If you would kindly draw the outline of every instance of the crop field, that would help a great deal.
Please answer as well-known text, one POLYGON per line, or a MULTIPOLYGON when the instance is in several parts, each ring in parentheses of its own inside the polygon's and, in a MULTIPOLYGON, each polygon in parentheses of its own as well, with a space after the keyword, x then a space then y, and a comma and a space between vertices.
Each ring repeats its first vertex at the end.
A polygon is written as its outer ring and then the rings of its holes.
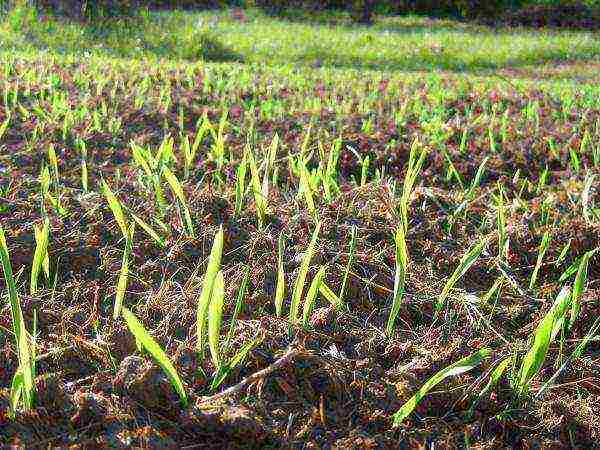
POLYGON ((126 26, 117 22, 103 29, 49 19, 17 32, 6 17, 0 32, 0 294, 0 448, 151 448, 524 449, 597 448, 600 435, 600 37, 597 32, 500 29, 417 17, 381 19, 373 27, 347 26, 342 15, 320 24, 270 18, 254 10, 151 13, 126 26))

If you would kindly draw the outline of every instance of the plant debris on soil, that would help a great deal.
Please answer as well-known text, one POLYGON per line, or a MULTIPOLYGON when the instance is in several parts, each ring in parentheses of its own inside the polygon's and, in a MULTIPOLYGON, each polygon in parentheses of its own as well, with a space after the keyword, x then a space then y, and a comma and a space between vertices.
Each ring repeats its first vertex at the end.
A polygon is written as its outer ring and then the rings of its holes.
POLYGON ((162 67, 156 65, 17 59, 5 63, 1 79, 0 123, 8 122, 0 141, 0 224, 4 229, 27 330, 37 322, 35 408, 9 417, 10 385, 19 365, 8 301, 0 305, 0 445, 33 448, 78 446, 82 448, 483 448, 596 448, 600 435, 600 346, 594 338, 539 397, 538 392, 573 352, 600 313, 600 266, 597 254, 589 261, 587 282, 574 326, 553 341, 527 395, 517 396, 512 381, 542 319, 562 287, 572 285, 574 275, 559 279, 583 254, 600 246, 600 104, 594 92, 542 89, 498 81, 492 85, 442 73, 415 78, 352 74, 328 81, 297 69, 288 77, 238 65, 162 67), (210 389, 215 367, 211 358, 196 352, 196 309, 212 241, 222 225, 225 234, 221 266, 225 281, 224 324, 229 325, 246 269, 250 279, 226 358, 255 338, 259 341, 216 391, 210 389), (104 179, 126 209, 150 224, 166 241, 164 249, 139 226, 135 231, 124 302, 168 355, 184 385, 190 402, 184 407, 166 374, 147 353, 140 351, 123 318, 113 319, 113 307, 125 244, 120 228, 101 191, 104 179), (322 223, 307 280, 325 265, 325 283, 338 295, 349 260, 352 229, 358 235, 341 309, 320 295, 306 325, 291 325, 287 318, 293 286, 316 223, 322 223), (400 200, 412 145, 428 152, 410 200, 406 240, 410 262, 395 332, 387 336, 396 265, 394 231, 401 225, 400 200), (167 164, 182 183, 195 234, 191 238, 180 201, 162 179, 166 208, 161 212, 133 157, 131 142, 154 153, 169 135, 173 138, 175 158, 167 164), (280 141, 269 178, 264 225, 259 224, 255 194, 246 189, 240 215, 235 215, 237 170, 249 146, 262 174, 275 133, 280 141), (480 366, 439 383, 400 426, 393 426, 393 414, 436 372, 486 346, 494 352, 480 366), (45 213, 50 219, 49 278, 42 274, 36 294, 28 291, 35 246, 34 227, 42 225, 45 213), (483 253, 456 284, 439 311, 435 302, 466 251, 482 238, 488 239, 483 253), (52 145, 58 158, 58 183, 50 188, 61 209, 40 194, 40 176, 52 145), (205 114, 214 129, 203 136, 189 174, 184 174, 184 140, 194 141, 205 114), (303 154, 314 194, 316 214, 308 209, 294 163, 303 154), (274 302, 278 273, 278 239, 283 235, 284 315, 277 317, 274 302), (468 412, 498 363, 511 355, 514 361, 495 387, 468 412), (498 186, 503 186, 508 252, 500 249, 496 222, 498 186), (338 189, 327 199, 322 175, 333 146, 341 148, 333 176, 338 189), (529 288, 544 233, 552 235, 533 287, 529 288), (214 140, 224 116, 222 154, 214 140), (82 158, 86 163, 90 189, 82 188, 82 158), (492 297, 485 295, 501 276, 504 281, 492 297), (472 182, 485 159, 480 181, 472 182))

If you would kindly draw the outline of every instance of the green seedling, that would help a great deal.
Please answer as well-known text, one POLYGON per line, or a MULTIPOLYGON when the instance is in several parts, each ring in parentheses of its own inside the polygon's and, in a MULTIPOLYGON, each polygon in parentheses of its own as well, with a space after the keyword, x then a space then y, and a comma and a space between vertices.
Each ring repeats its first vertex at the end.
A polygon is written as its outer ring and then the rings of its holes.
POLYGON ((303 160, 307 152, 310 141, 312 128, 313 124, 311 120, 308 126, 303 141, 301 145, 299 159, 303 160))
POLYGON ((591 137, 589 131, 586 129, 580 142, 579 150, 579 154, 584 155, 587 151, 587 147, 591 145, 591 137))
POLYGON ((549 174, 548 167, 546 166, 539 176, 537 185, 536 190, 536 194, 538 194, 539 195, 542 191, 548 180, 549 174))
POLYGON ((220 170, 225 160, 225 143, 226 139, 225 130, 227 123, 228 113, 228 109, 224 109, 220 119, 218 131, 215 133, 212 127, 210 129, 212 133, 214 142, 211 148, 211 155, 213 159, 217 164, 217 168, 220 170))
POLYGON ((472 181, 466 196, 471 202, 475 198, 477 190, 478 190, 481 184, 481 181, 485 172, 486 165, 490 157, 485 157, 480 164, 472 181))
POLYGON ((496 139, 492 123, 488 128, 488 138, 490 150, 493 154, 497 152, 497 148, 496 139))
POLYGON ((370 161, 369 154, 362 159, 361 168, 361 177, 360 186, 362 187, 366 185, 369 167, 370 161))
POLYGON ((7 130, 11 120, 11 115, 9 111, 5 119, 0 126, 0 140, 3 138, 7 130))
POLYGON ((488 241, 484 239, 480 241, 476 244, 464 255, 456 269, 446 283, 441 293, 436 302, 436 310, 441 310, 442 309, 449 294, 456 284, 477 260, 483 251, 488 241))
POLYGON ((236 170, 235 200, 235 217, 239 217, 242 211, 245 191, 245 182, 247 169, 247 165, 246 154, 244 153, 242 160, 236 170))
POLYGON ((388 336, 392 336, 395 328, 395 324, 400 308, 404 294, 405 284, 409 263, 409 258, 403 227, 401 226, 397 228, 394 238, 395 246, 396 267, 394 281, 394 287, 392 305, 386 328, 386 332, 388 336))
POLYGON ((341 139, 338 137, 331 147, 328 158, 324 176, 322 181, 325 200, 330 204, 334 198, 334 194, 340 194, 340 189, 337 178, 338 172, 337 168, 340 155, 341 143, 341 139))
POLYGON ((48 246, 49 240, 49 228, 50 224, 48 219, 45 219, 42 228, 35 227, 34 232, 35 232, 36 244, 32 266, 30 281, 30 294, 33 295, 37 292, 38 280, 40 273, 43 269, 48 277, 49 273, 48 246))
POLYGON ((344 276, 342 281, 342 285, 340 289, 339 298, 342 305, 344 301, 348 277, 353 264, 356 251, 357 243, 357 229, 354 224, 351 229, 351 235, 349 247, 348 259, 346 267, 344 272, 344 276))
POLYGON ((120 202, 114 194, 107 183, 103 179, 101 187, 103 194, 124 237, 127 238, 129 235, 129 230, 125 216, 122 206, 120 202))
POLYGON ((255 161, 253 153, 249 146, 246 145, 245 156, 250 168, 251 176, 251 187, 254 195, 256 212, 259 228, 263 227, 265 223, 267 212, 267 200, 263 195, 263 193, 258 168, 255 161))
POLYGON ((249 283, 250 277, 250 269, 249 265, 246 269, 242 282, 238 291, 236 302, 233 315, 230 324, 229 330, 224 348, 226 349, 225 351, 229 350, 231 341, 233 338, 235 331, 235 324, 238 317, 241 312, 243 304, 243 300, 245 296, 249 283))
POLYGON ((489 304, 490 300, 494 297, 497 297, 497 294, 500 292, 506 281, 504 275, 500 275, 495 281, 491 287, 481 299, 481 303, 485 305, 485 304, 489 304))
POLYGON ((515 386, 519 395, 523 395, 529 388, 531 381, 541 368, 545 360, 550 344, 556 333, 561 327, 561 323, 564 319, 567 310, 571 301, 571 291, 565 286, 558 295, 552 307, 539 324, 534 334, 534 341, 531 347, 523 359, 521 367, 517 377, 515 386))
POLYGON ((178 395, 181 401, 182 406, 186 407, 188 403, 188 398, 183 384, 174 366, 166 354, 159 345, 143 326, 132 312, 124 306, 122 309, 122 315, 131 333, 133 334, 140 346, 148 352, 165 373, 171 384, 178 395))
POLYGON ((0 225, 0 262, 2 266, 5 281, 8 291, 9 300, 11 308, 12 328, 13 334, 15 338, 15 345, 17 350, 19 363, 18 368, 12 380, 10 396, 10 415, 14 417, 15 413, 20 404, 24 411, 29 411, 33 408, 35 392, 35 348, 26 329, 15 280, 13 273, 7 244, 4 229, 0 225))
POLYGON ((319 285, 319 292, 324 298, 330 302, 333 307, 339 310, 343 305, 341 300, 322 279, 319 285))
POLYGON ((414 186, 423 166, 428 151, 424 148, 419 151, 420 144, 415 140, 412 145, 409 157, 407 172, 404 181, 402 195, 400 201, 400 214, 405 236, 408 232, 408 211, 414 186))
POLYGON ((571 168, 575 173, 579 173, 581 166, 580 158, 577 152, 574 148, 569 148, 570 162, 571 168))
POLYGON ((462 155, 466 154, 467 144, 468 133, 468 129, 466 128, 462 131, 461 140, 459 146, 459 151, 461 155, 462 155))
MULTIPOLYGON (((222 322, 224 299, 224 279, 223 274, 220 270, 216 275, 211 296, 208 314, 208 338, 212 361, 215 368, 215 375, 211 384, 210 389, 215 390, 221 385, 231 371, 244 361, 247 355, 259 342, 258 338, 249 342, 240 349, 227 363, 223 361, 223 355, 221 351, 220 338, 220 331, 222 322)), ((240 309, 248 278, 249 272, 247 271, 244 283, 240 291, 234 314, 231 320, 228 342, 231 338, 240 309)), ((225 351, 230 347, 226 346, 225 351)))
POLYGON ((320 291, 320 288, 325 275, 326 269, 325 265, 321 267, 313 279, 309 288, 306 295, 303 307, 303 326, 307 328, 308 323, 316 302, 317 295, 320 291))
POLYGON ((556 261, 555 260, 554 266, 557 267, 564 261, 570 249, 572 241, 571 237, 564 245, 556 261))
POLYGON ((467 357, 460 360, 441 370, 434 375, 418 390, 416 394, 407 401, 393 416, 393 427, 399 427, 405 419, 411 414, 422 399, 431 389, 445 379, 451 376, 455 376, 469 371, 476 367, 493 353, 489 348, 484 348, 467 357))
POLYGON ((551 222, 552 216, 552 211, 555 204, 555 197, 551 195, 547 195, 544 199, 541 204, 540 209, 540 217, 539 224, 544 227, 550 225, 552 221, 551 222))
POLYGON ((266 167, 263 179, 264 184, 264 178, 268 178, 269 174, 275 169, 275 162, 280 141, 279 136, 276 132, 273 137, 267 154, 266 163, 266 167))
POLYGON ((315 221, 318 221, 318 213, 315 204, 311 184, 309 178, 309 174, 304 160, 299 160, 298 164, 298 168, 300 173, 300 188, 304 196, 308 211, 315 221))
POLYGON ((160 236, 150 225, 132 212, 130 210, 130 214, 132 218, 144 231, 153 241, 161 247, 164 248, 166 247, 166 243, 165 239, 160 236))
POLYGON ((539 399, 546 390, 553 385, 553 384, 560 375, 569 365, 573 361, 579 358, 583 353, 592 339, 596 337, 597 339, 597 334, 600 329, 600 316, 594 322, 588 332, 574 350, 553 375, 540 389, 536 395, 536 399, 539 399))
POLYGON ((134 161, 138 167, 142 170, 142 184, 154 191, 157 208, 162 218, 166 210, 167 206, 162 185, 162 178, 161 171, 166 159, 170 159, 169 147, 169 139, 165 139, 159 148, 156 157, 148 150, 139 146, 132 141, 130 144, 134 161))
POLYGON ((132 224, 132 226, 128 227, 128 231, 125 240, 125 248, 123 252, 121 268, 120 271, 115 295, 115 299, 113 309, 113 320, 117 320, 121 313, 122 307, 126 292, 129 274, 130 259, 133 248, 133 239, 135 231, 135 224, 132 224))
POLYGON ((457 207, 453 214, 453 221, 462 214, 466 212, 469 206, 474 200, 481 183, 481 180, 485 172, 485 166, 490 157, 485 157, 479 166, 469 188, 465 194, 463 202, 457 207))
POLYGON ((88 175, 87 156, 88 158, 86 143, 82 139, 77 139, 76 144, 79 149, 81 158, 81 184, 83 192, 86 193, 89 191, 89 182, 88 175))
POLYGON ((591 191, 596 175, 594 174, 588 173, 585 179, 584 186, 581 196, 581 200, 583 209, 583 216, 587 224, 592 224, 592 216, 590 206, 590 195, 591 191))
POLYGON ((477 397, 472 403, 467 414, 467 417, 472 417, 474 413, 475 408, 481 400, 489 394, 494 388, 496 386, 508 367, 509 367, 512 361, 513 357, 507 357, 499 363, 496 367, 492 372, 489 380, 485 387, 481 390, 477 397))
POLYGON ((205 111, 202 119, 198 120, 196 127, 196 132, 193 143, 190 145, 189 139, 186 135, 182 142, 182 151, 184 155, 184 177, 187 181, 189 177, 194 164, 199 147, 207 134, 211 131, 212 127, 205 111))
POLYGON ((59 185, 59 178, 58 161, 54 146, 50 145, 48 148, 48 158, 52 169, 53 181, 52 179, 54 185, 57 198, 59 193, 58 191, 59 185))
POLYGON ((68 213, 66 209, 62 206, 60 198, 60 188, 58 170, 58 160, 53 146, 49 146, 48 151, 48 157, 52 171, 52 177, 48 167, 44 165, 41 171, 39 181, 40 179, 40 184, 42 196, 42 206, 43 216, 47 215, 43 204, 44 199, 49 201, 52 206, 60 216, 66 216, 68 213), (55 194, 51 194, 51 188, 52 186, 55 194))
POLYGON ((224 297, 224 279, 222 271, 218 271, 216 275, 212 289, 210 302, 208 310, 208 339, 209 347, 214 366, 219 370, 221 366, 220 347, 219 339, 222 320, 224 297))
POLYGON ((298 274, 293 287, 289 318, 290 323, 295 325, 298 321, 299 308, 306 280, 306 278, 312 258, 314 254, 316 244, 322 223, 318 222, 314 231, 311 240, 302 260, 298 274))
POLYGON ((215 237, 213 243, 205 275, 202 284, 202 290, 199 299, 197 309, 197 323, 196 327, 197 343, 197 351, 203 356, 206 339, 207 316, 212 294, 213 288, 217 274, 220 269, 223 247, 224 234, 221 226, 215 237))
POLYGON ((588 267, 590 260, 600 248, 600 247, 594 250, 586 252, 579 263, 573 286, 571 300, 571 315, 569 323, 569 328, 573 327, 574 323, 578 318, 581 306, 580 305, 580 299, 586 287, 588 267))
POLYGON ((283 313, 283 304, 285 293, 285 277, 283 261, 284 249, 284 237, 282 232, 278 239, 278 257, 277 276, 277 280, 275 296, 275 304, 276 316, 281 317, 283 313))
POLYGON ((529 288, 530 290, 533 289, 537 280, 538 274, 542 264, 544 256, 548 249, 551 241, 551 235, 548 231, 544 233, 538 252, 538 254, 535 266, 530 279, 529 288))
POLYGON ((197 124, 197 131, 191 149, 190 166, 193 161, 197 153, 199 147, 207 133, 211 131, 212 126, 209 120, 206 112, 205 112, 202 119, 202 123, 198 128, 197 124))
POLYGON ((173 172, 165 166, 163 169, 163 174, 173 193, 177 199, 182 213, 183 219, 188 235, 193 238, 195 237, 194 227, 190 212, 188 207, 186 198, 181 184, 173 172))
POLYGON ((508 259, 509 243, 509 239, 507 229, 504 187, 498 182, 498 195, 495 197, 497 206, 496 218, 498 239, 498 257, 505 261, 508 259))

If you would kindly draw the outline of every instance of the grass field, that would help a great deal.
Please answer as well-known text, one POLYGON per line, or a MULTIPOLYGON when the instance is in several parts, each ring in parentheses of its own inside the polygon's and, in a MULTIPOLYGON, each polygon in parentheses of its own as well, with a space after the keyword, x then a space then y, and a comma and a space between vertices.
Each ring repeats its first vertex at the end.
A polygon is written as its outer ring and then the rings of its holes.
POLYGON ((0 340, 0 446, 110 448, 595 448, 599 439, 600 219, 600 36, 594 32, 489 28, 477 25, 418 17, 381 17, 372 28, 354 26, 344 14, 323 15, 317 23, 227 11, 151 12, 131 23, 98 26, 4 17, 0 35, 0 262, 3 268, 0 340))

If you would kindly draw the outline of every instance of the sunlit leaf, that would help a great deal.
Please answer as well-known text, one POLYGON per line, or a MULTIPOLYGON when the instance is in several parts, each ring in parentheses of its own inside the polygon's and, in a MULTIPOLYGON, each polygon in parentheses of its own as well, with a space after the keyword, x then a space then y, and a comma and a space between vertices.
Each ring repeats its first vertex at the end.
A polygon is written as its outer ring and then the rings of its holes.
POLYGON ((214 282, 220 267, 223 248, 223 242, 224 236, 222 226, 215 237, 213 243, 202 285, 202 290, 199 298, 197 310, 197 350, 201 353, 203 352, 206 340, 206 329, 208 308, 210 303, 214 282))
POLYGON ((441 309, 444 305, 446 299, 450 292, 454 287, 455 285, 477 260, 483 251, 487 242, 486 240, 481 240, 475 245, 464 255, 456 269, 446 283, 436 303, 436 309, 441 309))
POLYGON ((398 426, 411 414, 422 399, 431 389, 445 379, 451 376, 455 376, 469 371, 476 367, 493 353, 489 348, 483 348, 477 352, 456 362, 453 364, 441 370, 431 377, 393 416, 393 422, 394 426, 398 426))
POLYGON ((301 265, 296 279, 294 285, 292 293, 292 297, 289 316, 290 322, 295 325, 298 321, 298 314, 307 274, 309 269, 310 263, 314 254, 316 244, 322 223, 319 222, 314 231, 308 247, 303 257, 301 265))
POLYGON ((179 396, 183 407, 187 406, 188 400, 184 386, 174 366, 166 354, 159 345, 146 330, 133 313, 123 306, 122 314, 130 331, 141 344, 144 349, 149 353, 163 370, 169 379, 174 389, 179 396))
POLYGON ((220 270, 216 276, 213 285, 208 313, 208 338, 210 351, 214 366, 218 369, 221 365, 220 348, 219 340, 220 336, 220 330, 222 322, 224 295, 224 279, 223 274, 220 270))

